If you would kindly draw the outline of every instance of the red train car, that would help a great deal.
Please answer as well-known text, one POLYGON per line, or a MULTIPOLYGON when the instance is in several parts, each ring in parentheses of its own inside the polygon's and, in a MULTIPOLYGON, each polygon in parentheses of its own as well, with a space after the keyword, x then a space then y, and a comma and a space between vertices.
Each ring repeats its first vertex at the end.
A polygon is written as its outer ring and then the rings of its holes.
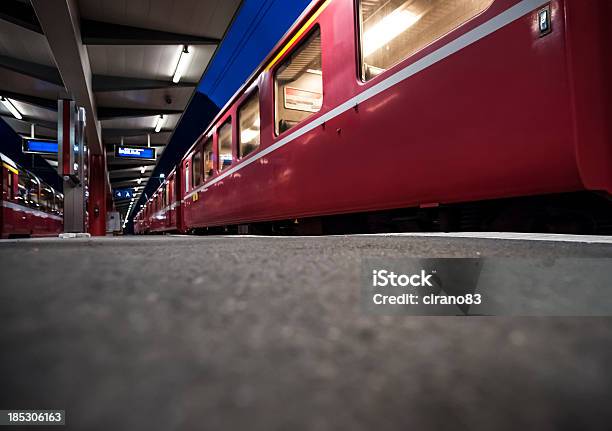
POLYGON ((0 179, 0 187, 2 191, 0 213, 0 238, 54 236, 60 234, 63 228, 63 195, 42 181, 35 175, 19 166, 4 154, 0 153, 1 162, 0 179))
POLYGON ((610 198, 612 191, 612 26, 612 4, 607 0, 330 0, 314 2, 183 158, 175 173, 176 197, 161 205, 151 201, 139 218, 145 226, 174 205, 181 209, 178 222, 165 228, 187 231, 238 226, 241 233, 263 226, 282 226, 326 233, 329 226, 367 231, 407 229, 447 230, 498 229, 612 233, 610 198))

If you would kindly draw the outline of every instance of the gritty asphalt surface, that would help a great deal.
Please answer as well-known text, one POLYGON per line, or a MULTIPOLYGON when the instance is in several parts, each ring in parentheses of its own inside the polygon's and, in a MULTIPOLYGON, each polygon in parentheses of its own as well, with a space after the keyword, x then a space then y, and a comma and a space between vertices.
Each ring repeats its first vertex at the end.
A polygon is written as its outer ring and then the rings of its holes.
POLYGON ((395 257, 416 256, 457 257, 498 256, 533 257, 612 257, 612 245, 466 239, 372 237, 309 238, 171 237, 0 241, 0 409, 66 409, 67 429, 82 430, 575 430, 609 429, 612 422, 612 318, 411 317, 370 315, 361 311, 359 299, 360 262, 363 256, 395 257))

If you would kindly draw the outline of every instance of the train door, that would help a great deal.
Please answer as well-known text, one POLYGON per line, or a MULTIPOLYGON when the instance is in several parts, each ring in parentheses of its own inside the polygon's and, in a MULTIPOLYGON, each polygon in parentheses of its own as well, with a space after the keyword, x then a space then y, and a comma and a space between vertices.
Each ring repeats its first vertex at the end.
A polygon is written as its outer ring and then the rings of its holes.
POLYGON ((9 201, 9 197, 8 178, 12 173, 1 164, 0 163, 0 190, 2 191, 0 197, 0 238, 3 238, 5 234, 4 219, 5 206, 4 203, 9 201))
POLYGON ((17 194, 18 177, 17 170, 4 164, 2 167, 2 175, 0 175, 0 179, 2 194, 2 202, 0 202, 0 237, 7 237, 16 230, 15 221, 17 216, 17 212, 14 205, 17 194))
POLYGON ((21 235, 30 235, 29 226, 29 212, 28 208, 30 205, 29 194, 29 178, 24 170, 20 169, 18 173, 18 191, 15 200, 17 204, 14 208, 14 211, 11 211, 14 227, 13 233, 21 235))
POLYGON ((175 224, 175 220, 174 199, 173 191, 174 185, 174 175, 170 176, 166 185, 166 198, 168 207, 168 211, 167 226, 170 230, 175 224))
POLYGON ((184 233, 185 231, 184 209, 183 204, 184 196, 185 164, 187 164, 186 160, 180 163, 177 169, 175 176, 175 184, 174 189, 177 203, 176 208, 176 212, 177 228, 179 232, 184 233))

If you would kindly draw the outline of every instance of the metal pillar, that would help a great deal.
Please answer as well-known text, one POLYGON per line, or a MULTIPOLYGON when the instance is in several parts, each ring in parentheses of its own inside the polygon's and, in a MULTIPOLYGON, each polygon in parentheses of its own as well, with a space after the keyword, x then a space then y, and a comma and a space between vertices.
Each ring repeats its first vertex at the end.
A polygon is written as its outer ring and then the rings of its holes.
POLYGON ((89 224, 89 233, 93 236, 104 236, 106 233, 107 195, 106 184, 106 161, 104 155, 96 154, 91 154, 89 166, 89 197, 88 202, 89 224))
POLYGON ((86 149, 84 132, 85 122, 85 115, 83 110, 77 109, 74 101, 62 99, 58 101, 58 173, 63 179, 64 203, 64 233, 80 233, 85 232, 85 205, 86 201, 85 154, 86 149))

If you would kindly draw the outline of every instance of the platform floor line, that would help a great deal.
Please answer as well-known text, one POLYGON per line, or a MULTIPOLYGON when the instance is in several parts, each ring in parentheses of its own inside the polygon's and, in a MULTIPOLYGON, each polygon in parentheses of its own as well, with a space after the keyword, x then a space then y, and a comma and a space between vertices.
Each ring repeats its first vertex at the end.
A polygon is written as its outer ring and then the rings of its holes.
POLYGON ((524 233, 502 232, 461 232, 455 233, 428 232, 424 233, 403 233, 381 234, 370 234, 374 236, 431 237, 450 238, 467 238, 482 239, 505 240, 542 241, 563 242, 592 243, 612 244, 612 236, 590 235, 551 234, 543 233, 524 233))
MULTIPOLYGON (((595 244, 612 244, 612 236, 579 235, 559 234, 533 233, 493 232, 459 232, 455 233, 435 232, 423 232, 411 233, 387 233, 365 234, 338 235, 288 236, 262 235, 221 235, 217 237, 230 238, 274 238, 290 240, 295 239, 331 237, 403 237, 426 238, 443 238, 452 239, 456 238, 467 239, 513 240, 516 241, 536 241, 559 242, 584 243, 595 244)), ((184 237, 187 235, 171 235, 169 236, 184 237)))

